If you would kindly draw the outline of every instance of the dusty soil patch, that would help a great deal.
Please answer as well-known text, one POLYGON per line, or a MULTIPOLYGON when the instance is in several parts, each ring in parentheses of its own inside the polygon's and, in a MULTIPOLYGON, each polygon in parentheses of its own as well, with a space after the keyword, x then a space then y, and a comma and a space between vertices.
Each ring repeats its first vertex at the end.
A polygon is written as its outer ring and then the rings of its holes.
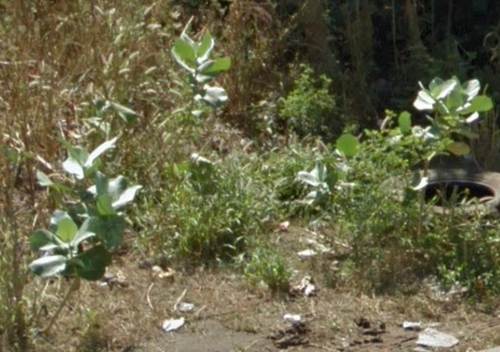
MULTIPOLYGON (((332 289, 327 286, 329 277, 320 274, 328 266, 328 262, 313 263, 296 259, 296 249, 304 249, 299 237, 305 232, 297 231, 286 234, 287 239, 279 242, 289 254, 291 264, 296 269, 295 280, 307 275, 318 278, 315 283, 320 289, 315 297, 281 295, 273 296, 264 287, 250 287, 245 279, 229 270, 186 272, 176 267, 175 280, 152 280, 149 269, 141 268, 141 257, 133 255, 124 256, 110 268, 113 273, 121 272, 128 284, 110 287, 95 283, 84 283, 50 336, 34 336, 37 351, 114 351, 118 352, 175 351, 191 352, 240 351, 277 351, 285 348, 289 351, 414 351, 418 332, 403 330, 403 321, 420 321, 424 327, 432 326, 459 339, 459 346, 448 351, 478 350, 500 344, 500 320, 497 313, 486 314, 473 309, 460 302, 436 302, 424 293, 411 296, 368 296, 355 292, 352 288, 332 289), (185 325, 175 332, 167 333, 161 330, 162 322, 166 319, 185 317, 185 325), (300 314, 304 325, 294 329, 282 319, 285 314, 300 314), (192 312, 180 312, 175 309, 180 300, 195 304, 192 312)), ((52 314, 68 283, 64 281, 55 281, 39 296, 48 315, 52 314)), ((46 283, 38 280, 31 283, 31 290, 41 290, 46 283)), ((40 321, 47 321, 43 313, 40 321)))

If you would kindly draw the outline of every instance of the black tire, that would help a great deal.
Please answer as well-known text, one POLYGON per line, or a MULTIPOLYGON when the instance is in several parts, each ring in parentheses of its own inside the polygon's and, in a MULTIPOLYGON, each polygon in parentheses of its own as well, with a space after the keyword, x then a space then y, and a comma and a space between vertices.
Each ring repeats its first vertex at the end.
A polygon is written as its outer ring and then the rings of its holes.
MULTIPOLYGON (((478 191, 479 196, 475 197, 478 201, 467 205, 459 206, 461 212, 468 214, 472 214, 478 211, 485 211, 489 214, 500 214, 500 173, 479 171, 477 168, 464 168, 456 167, 454 168, 440 168, 427 170, 426 176, 423 170, 419 171, 421 177, 428 176, 428 184, 421 191, 425 192, 425 196, 426 200, 430 200, 436 194, 436 190, 443 190, 447 193, 457 187, 461 187, 478 191)), ((395 191, 395 199, 402 202, 404 198, 404 189, 409 185, 401 179, 395 178, 391 178, 385 182, 389 190, 395 191)), ((449 211, 449 205, 442 204, 432 205, 433 212, 437 214, 443 214, 449 211)))
MULTIPOLYGON (((473 213, 483 209, 492 214, 498 213, 500 208, 500 173, 479 171, 473 168, 457 168, 443 169, 432 169, 427 171, 428 184, 423 190, 426 194, 426 199, 432 198, 434 189, 444 189, 446 193, 453 188, 456 190, 461 186, 477 193, 473 198, 478 200, 473 204, 460 206, 460 210, 466 213, 473 213)), ((445 213, 450 208, 444 205, 433 205, 433 211, 439 214, 445 213)), ((424 172, 420 171, 421 176, 424 176, 424 172)))

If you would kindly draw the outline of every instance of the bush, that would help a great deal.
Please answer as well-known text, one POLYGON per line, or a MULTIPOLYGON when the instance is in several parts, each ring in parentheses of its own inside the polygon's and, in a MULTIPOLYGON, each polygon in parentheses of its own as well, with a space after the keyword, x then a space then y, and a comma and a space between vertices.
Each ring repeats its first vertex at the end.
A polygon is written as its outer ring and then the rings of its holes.
POLYGON ((167 237, 162 246, 167 253, 179 259, 207 264, 215 260, 229 261, 247 250, 248 241, 263 232, 269 220, 273 218, 275 212, 272 191, 266 183, 259 179, 254 168, 261 165, 248 163, 244 156, 233 156, 216 163, 195 155, 189 162, 172 166, 166 172, 166 177, 170 178, 174 186, 165 193, 161 203, 169 205, 161 212, 168 217, 167 237))
POLYGON ((323 75, 315 78, 313 69, 305 64, 300 64, 299 69, 298 76, 295 82, 295 87, 282 101, 280 113, 286 120, 289 127, 294 132, 303 137, 307 135, 316 135, 331 139, 335 134, 339 121, 334 121, 338 114, 336 100, 329 92, 332 80, 323 75))

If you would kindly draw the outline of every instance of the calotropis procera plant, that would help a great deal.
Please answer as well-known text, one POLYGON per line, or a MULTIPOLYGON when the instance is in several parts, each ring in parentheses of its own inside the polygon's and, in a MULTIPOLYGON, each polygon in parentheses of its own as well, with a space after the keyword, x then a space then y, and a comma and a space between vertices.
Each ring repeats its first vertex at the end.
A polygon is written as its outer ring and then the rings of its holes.
POLYGON ((74 279, 74 281, 60 307, 47 327, 48 330, 53 324, 70 294, 78 288, 80 279, 92 281, 101 279, 105 273, 106 267, 111 264, 111 250, 122 245, 125 226, 125 221, 122 209, 133 200, 141 186, 137 185, 128 187, 126 179, 121 175, 111 180, 99 170, 102 164, 101 155, 116 146, 116 137, 102 144, 89 154, 85 148, 71 146, 68 142, 63 141, 69 155, 62 165, 63 170, 69 175, 64 183, 55 182, 47 175, 39 171, 37 177, 40 185, 50 188, 58 205, 67 209, 55 210, 52 215, 49 228, 36 231, 30 238, 31 249, 42 252, 42 256, 31 263, 29 267, 34 274, 43 277, 61 276, 74 279))
POLYGON ((443 152, 447 151, 458 156, 466 155, 470 153, 470 147, 456 138, 460 136, 467 139, 477 138, 478 136, 471 131, 470 125, 479 119, 479 113, 486 112, 492 109, 493 105, 492 100, 485 95, 479 95, 480 89, 480 82, 476 79, 470 80, 461 84, 457 77, 453 77, 446 81, 439 78, 435 78, 430 82, 428 90, 419 82, 421 89, 414 103, 415 108, 422 111, 432 111, 434 116, 427 116, 431 122, 431 126, 423 131, 424 135, 432 139, 439 140, 448 139, 448 143, 445 143, 443 152))
POLYGON ((339 190, 350 185, 344 181, 349 168, 347 164, 347 157, 354 157, 358 151, 358 142, 357 138, 350 134, 346 133, 337 140, 335 152, 327 157, 316 160, 315 167, 310 171, 302 170, 297 175, 297 179, 304 184, 308 185, 312 189, 301 202, 308 205, 319 204, 328 200, 334 189, 339 190))
MULTIPOLYGON (((200 42, 196 42, 186 34, 189 23, 188 24, 178 40, 176 40, 172 52, 175 59, 189 74, 188 79, 195 101, 204 103, 211 107, 217 107, 228 100, 227 92, 222 88, 208 84, 218 77, 220 73, 227 71, 231 65, 231 61, 229 57, 213 59, 211 57, 215 43, 213 38, 209 32, 205 33, 200 42)), ((201 113, 199 110, 191 111, 195 116, 201 113)))

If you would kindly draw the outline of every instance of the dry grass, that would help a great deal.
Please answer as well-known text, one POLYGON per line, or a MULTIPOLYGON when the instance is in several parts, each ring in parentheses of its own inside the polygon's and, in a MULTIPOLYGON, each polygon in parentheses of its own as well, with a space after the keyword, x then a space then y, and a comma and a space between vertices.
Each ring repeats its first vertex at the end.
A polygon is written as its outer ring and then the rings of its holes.
MULTIPOLYGON (((160 195, 171 186, 164 177, 165 165, 185 158, 191 150, 213 140, 210 148, 224 154, 241 148, 240 134, 213 124, 207 128, 196 126, 183 135, 184 139, 174 151, 169 148, 184 130, 173 111, 187 102, 169 50, 189 15, 172 1, 124 1, 112 0, 38 1, 20 0, 1 8, 0 32, 0 218, 2 255, 0 259, 0 351, 116 351, 167 350, 168 343, 181 343, 182 337, 193 340, 211 329, 212 320, 221 325, 215 338, 222 341, 229 332, 238 331, 248 350, 275 349, 266 338, 279 326, 285 313, 301 314, 312 324, 311 351, 342 346, 342 338, 353 339, 354 320, 362 316, 390 321, 394 332, 389 341, 398 342, 397 325, 404 319, 440 320, 454 329, 465 326, 458 318, 469 320, 479 329, 491 320, 488 316, 464 311, 459 304, 448 310, 424 296, 411 298, 366 297, 351 287, 355 285, 332 271, 331 261, 302 262, 296 258, 301 230, 287 234, 279 243, 274 233, 269 235, 271 243, 278 243, 290 266, 298 270, 295 280, 306 274, 316 277, 321 290, 317 298, 274 296, 261 287, 250 287, 238 270, 185 270, 179 263, 175 282, 158 282, 151 288, 150 272, 137 266, 143 255, 165 259, 156 246, 168 225, 160 195), (83 283, 66 308, 52 333, 46 336, 38 333, 55 311, 69 283, 64 280, 41 281, 28 274, 27 264, 34 255, 28 250, 27 235, 46 224, 54 205, 46 191, 37 186, 36 170, 40 169, 49 174, 57 173, 57 166, 66 157, 59 144, 60 138, 91 147, 114 135, 121 135, 119 158, 109 166, 125 170, 126 176, 143 184, 148 195, 140 206, 144 212, 131 231, 148 228, 148 238, 142 233, 128 243, 127 250, 114 261, 111 271, 124 273, 129 286, 110 289, 97 283, 83 283), (106 134, 90 122, 98 113, 92 102, 98 98, 117 102, 135 110, 140 118, 130 126, 110 112, 101 117, 110 124, 111 132, 106 134), (173 306, 185 290, 185 300, 195 304, 195 312, 188 315, 184 335, 166 335, 159 329, 163 319, 180 316, 173 306), (259 341, 256 345, 246 341, 244 337, 259 341)), ((280 91, 281 76, 274 66, 276 56, 286 52, 285 37, 294 25, 310 26, 324 5, 312 3, 285 28, 276 19, 276 9, 269 1, 235 1, 226 19, 227 29, 219 29, 234 63, 233 70, 222 83, 227 85, 232 100, 227 112, 232 119, 248 118, 248 105, 261 101, 270 90, 280 91)), ((322 19, 306 35, 309 56, 326 55, 328 63, 333 61, 327 38, 319 35, 328 26, 322 19)), ((369 73, 361 59, 362 55, 371 55, 372 45, 369 38, 361 38, 352 33, 351 54, 360 60, 356 68, 363 81, 369 73), (363 48, 355 46, 357 40, 365 41, 363 48)), ((361 26, 370 15, 370 7, 354 13, 353 26, 361 26)), ((215 26, 217 18, 211 7, 199 16, 215 26)), ((196 39, 207 28, 199 19, 191 29, 196 39)), ((207 351, 201 342, 198 351, 207 351)), ((486 342, 474 340, 472 346, 486 342)))

